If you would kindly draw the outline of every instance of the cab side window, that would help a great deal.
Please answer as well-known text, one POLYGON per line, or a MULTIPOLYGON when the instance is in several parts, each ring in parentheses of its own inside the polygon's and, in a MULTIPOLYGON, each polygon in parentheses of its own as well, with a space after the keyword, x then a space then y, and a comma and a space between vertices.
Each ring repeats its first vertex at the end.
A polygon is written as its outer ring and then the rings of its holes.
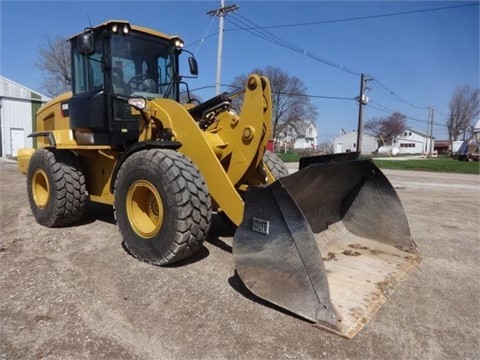
POLYGON ((75 77, 73 80, 73 93, 76 94, 86 93, 96 91, 100 91, 104 89, 104 74, 102 70, 103 52, 103 47, 101 39, 95 42, 95 53, 89 56, 81 55, 78 51, 74 51, 73 60, 73 64, 75 77))

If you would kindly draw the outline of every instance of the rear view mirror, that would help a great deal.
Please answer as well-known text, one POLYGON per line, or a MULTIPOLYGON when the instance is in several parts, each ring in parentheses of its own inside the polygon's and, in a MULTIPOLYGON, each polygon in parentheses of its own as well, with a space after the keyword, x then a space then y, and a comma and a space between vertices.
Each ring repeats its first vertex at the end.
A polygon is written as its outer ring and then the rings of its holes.
POLYGON ((78 47, 80 54, 87 56, 92 55, 95 51, 95 45, 94 40, 93 33, 89 32, 85 32, 81 34, 80 34, 78 38, 78 47))
POLYGON ((192 56, 188 58, 189 66, 191 75, 197 76, 198 74, 198 65, 196 59, 192 56))

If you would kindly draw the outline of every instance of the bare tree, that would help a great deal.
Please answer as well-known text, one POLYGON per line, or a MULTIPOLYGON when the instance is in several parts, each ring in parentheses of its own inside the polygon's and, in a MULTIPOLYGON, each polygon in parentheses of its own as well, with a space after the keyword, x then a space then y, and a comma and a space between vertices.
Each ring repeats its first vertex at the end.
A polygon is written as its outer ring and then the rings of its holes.
MULTIPOLYGON (((265 70, 259 69, 255 69, 250 73, 255 73, 266 76, 269 79, 272 91, 272 131, 274 138, 289 125, 294 125, 299 122, 307 120, 314 120, 318 115, 316 106, 311 103, 306 93, 306 87, 302 80, 294 76, 291 76, 280 68, 271 66, 267 66, 265 70)), ((244 86, 247 79, 248 75, 244 74, 236 77, 231 85, 234 90, 244 86)))
POLYGON ((203 100, 200 96, 192 92, 193 93, 189 93, 186 91, 180 93, 180 103, 184 104, 188 103, 192 103, 194 105, 199 104, 204 101, 203 100))
POLYGON ((405 130, 406 126, 406 116, 398 112, 396 112, 384 118, 373 118, 367 121, 364 126, 364 129, 371 132, 377 137, 383 140, 387 144, 391 144, 394 138, 400 134, 405 130))
POLYGON ((456 88, 450 101, 449 106, 450 111, 447 120, 447 126, 449 134, 449 140, 451 144, 454 140, 458 140, 460 135, 465 134, 473 127, 472 121, 480 114, 480 89, 473 89, 469 84, 456 88))
POLYGON ((45 45, 38 50, 39 54, 39 59, 36 66, 45 73, 45 78, 42 84, 45 92, 50 96, 56 96, 71 89, 71 80, 70 76, 71 72, 70 45, 64 37, 58 37, 53 40, 47 37, 46 40, 45 45))

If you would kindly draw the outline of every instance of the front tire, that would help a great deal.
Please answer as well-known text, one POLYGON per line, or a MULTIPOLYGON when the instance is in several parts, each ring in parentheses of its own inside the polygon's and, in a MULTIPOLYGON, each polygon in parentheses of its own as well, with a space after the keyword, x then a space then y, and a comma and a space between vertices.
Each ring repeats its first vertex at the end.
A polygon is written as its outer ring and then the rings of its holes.
POLYGON ((133 256, 143 261, 156 265, 162 265, 172 263, 183 259, 193 254, 200 249, 209 231, 211 219, 211 200, 203 177, 193 163, 183 155, 172 150, 160 149, 152 149, 137 152, 127 158, 121 166, 116 179, 114 193, 115 197, 114 204, 115 217, 126 247, 133 256))
POLYGON ((77 159, 73 153, 69 151, 61 151, 54 149, 40 149, 35 151, 30 160, 27 175, 27 186, 29 203, 34 217, 39 224, 49 227, 57 227, 68 226, 79 221, 83 214, 88 198, 86 187, 86 181, 77 159))

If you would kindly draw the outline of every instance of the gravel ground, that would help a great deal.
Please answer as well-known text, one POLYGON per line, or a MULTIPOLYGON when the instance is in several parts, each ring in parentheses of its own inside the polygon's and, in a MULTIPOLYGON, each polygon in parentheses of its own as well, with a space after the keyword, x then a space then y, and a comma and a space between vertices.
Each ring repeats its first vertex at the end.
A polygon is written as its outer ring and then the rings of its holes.
POLYGON ((111 206, 91 205, 82 223, 77 226, 59 229, 44 228, 34 221, 27 202, 25 177, 17 171, 16 163, 0 159, 0 359, 299 359, 480 359, 479 242, 480 176, 398 171, 384 171, 397 190, 405 208, 413 234, 424 257, 422 264, 400 286, 378 313, 355 338, 348 340, 317 329, 306 322, 252 299, 235 276, 231 251, 232 231, 216 218, 211 235, 199 253, 191 259, 175 266, 157 267, 137 261, 122 248, 120 235, 114 221, 111 206))

